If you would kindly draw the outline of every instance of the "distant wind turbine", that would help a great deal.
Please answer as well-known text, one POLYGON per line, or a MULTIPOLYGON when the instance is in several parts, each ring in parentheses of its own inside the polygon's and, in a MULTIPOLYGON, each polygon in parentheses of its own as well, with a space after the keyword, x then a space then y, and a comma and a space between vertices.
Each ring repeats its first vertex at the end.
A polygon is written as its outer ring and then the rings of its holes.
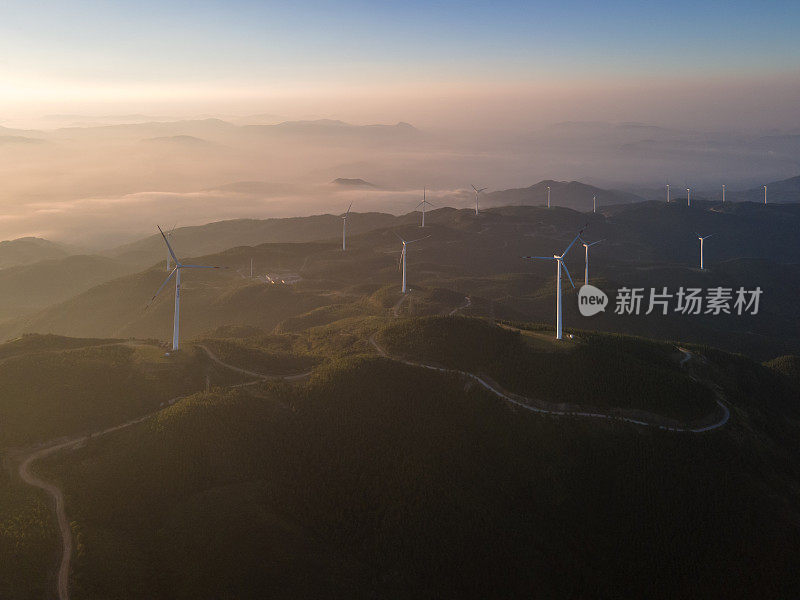
POLYGON ((407 245, 413 243, 432 237, 430 235, 420 238, 413 240, 408 241, 404 239, 399 235, 395 233, 395 234, 402 243, 401 258, 402 282, 402 292, 403 294, 407 293, 406 275, 407 265, 407 245))
POLYGON ((597 205, 596 195, 593 195, 593 213, 596 213, 597 205))
POLYGON ((475 215, 477 216, 479 213, 479 208, 478 201, 479 193, 480 193, 486 189, 488 189, 484 187, 479 189, 473 185, 471 186, 475 192, 475 215))
POLYGON ((704 271, 704 240, 712 236, 714 234, 710 234, 706 236, 701 236, 696 231, 695 234, 698 238, 700 242, 700 269, 704 271))
POLYGON ((585 242, 587 241, 581 240, 583 245, 585 249, 585 279, 584 284, 588 286, 589 279, 588 275, 589 271, 589 248, 594 245, 595 245, 600 243, 605 240, 600 240, 590 243, 585 242))
POLYGON ((343 225, 342 236, 342 251, 346 251, 346 225, 349 214, 352 207, 352 201, 346 212, 341 215, 343 225))
POLYGON ((547 186, 547 208, 549 208, 551 207, 550 198, 550 193, 551 189, 550 186, 547 186))
POLYGON ((691 206, 691 192, 690 188, 687 187, 686 189, 687 193, 687 206, 691 206))
POLYGON ((553 255, 552 257, 538 256, 523 256, 522 259, 535 259, 552 260, 556 261, 557 276, 556 283, 556 339, 562 340, 562 302, 561 279, 561 270, 563 269, 567 276, 573 288, 575 287, 568 270, 564 263, 564 259, 566 255, 571 248, 580 237, 583 230, 581 230, 562 253, 561 255, 553 255))
POLYGON ((252 280, 253 276, 253 265, 254 261, 252 257, 251 256, 250 265, 250 277, 252 280))
POLYGON ((767 185, 765 185, 763 186, 764 192, 764 203, 766 206, 767 202, 767 185))
MULTIPOLYGON (((170 265, 171 257, 168 251, 167 253, 166 262, 166 272, 170 272, 171 268, 171 263, 170 265)), ((170 239, 171 239, 174 231, 177 225, 173 225, 172 229, 168 232, 166 233, 166 237, 170 239)))
POLYGON ((668 182, 666 185, 666 202, 669 203, 670 203, 670 185, 668 182))
POLYGON ((227 267, 213 266, 189 265, 183 264, 178 260, 166 236, 159 226, 158 228, 167 247, 169 253, 175 264, 175 266, 156 292, 150 301, 147 306, 148 307, 152 304, 173 276, 175 277, 175 301, 173 331, 173 343, 172 350, 175 351, 179 349, 180 300, 181 270, 187 268, 219 269, 227 267))
POLYGON ((725 186, 725 184, 722 184, 722 203, 726 202, 725 201, 726 184, 725 186))
POLYGON ((421 227, 425 228, 425 215, 427 206, 434 206, 433 204, 427 201, 426 196, 426 188, 423 188, 423 201, 418 204, 416 208, 422 207, 422 218, 421 227))

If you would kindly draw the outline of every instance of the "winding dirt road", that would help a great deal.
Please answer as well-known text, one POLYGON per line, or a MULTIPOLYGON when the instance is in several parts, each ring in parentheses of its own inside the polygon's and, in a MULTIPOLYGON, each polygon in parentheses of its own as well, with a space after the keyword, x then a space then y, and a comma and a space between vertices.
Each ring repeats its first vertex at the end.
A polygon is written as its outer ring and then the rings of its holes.
POLYGON ((668 418, 645 411, 636 411, 636 416, 627 416, 620 410, 603 411, 596 408, 586 408, 572 405, 568 408, 564 405, 558 405, 526 397, 503 390, 499 385, 472 373, 408 360, 388 354, 378 343, 374 333, 369 339, 370 343, 381 356, 408 365, 446 373, 454 374, 471 379, 498 397, 514 405, 529 411, 548 415, 587 418, 597 418, 625 422, 641 426, 654 427, 665 431, 695 433, 708 432, 724 426, 730 418, 730 410, 717 398, 716 400, 718 411, 713 417, 709 416, 710 422, 696 425, 678 425, 668 418))
MULTIPOLYGON (((18 470, 18 475, 26 484, 43 490, 52 498, 62 545, 62 550, 57 579, 58 600, 69 600, 69 581, 72 552, 74 544, 71 527, 66 513, 63 492, 58 486, 42 479, 31 472, 31 465, 38 460, 63 450, 74 447, 91 439, 106 435, 142 422, 159 412, 159 409, 121 424, 85 435, 48 442, 22 457, 18 470)), ((221 361, 214 353, 202 344, 195 344, 204 351, 213 362, 238 373, 257 378, 255 381, 231 386, 238 387, 255 384, 265 380, 274 380, 299 381, 310 376, 312 371, 291 375, 270 375, 258 373, 237 367, 221 361)), ((171 399, 167 404, 172 405, 183 397, 171 399)))

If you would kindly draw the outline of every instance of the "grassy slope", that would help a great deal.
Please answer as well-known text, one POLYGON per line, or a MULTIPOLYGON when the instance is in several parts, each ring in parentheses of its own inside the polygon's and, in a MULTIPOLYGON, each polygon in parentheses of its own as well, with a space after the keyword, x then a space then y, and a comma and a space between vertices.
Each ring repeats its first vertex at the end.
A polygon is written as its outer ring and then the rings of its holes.
POLYGON ((687 421, 713 413, 715 406, 713 393, 706 387, 691 380, 678 366, 675 349, 669 345, 629 337, 598 334, 583 334, 578 342, 564 341, 561 346, 554 345, 548 336, 524 335, 481 320, 445 317, 433 317, 403 321, 387 326, 378 336, 379 341, 390 354, 487 375, 511 391, 551 402, 571 402, 588 406, 642 409, 687 421))
MULTIPOLYGON (((737 419, 723 431, 703 436, 675 435, 629 427, 566 419, 556 420, 513 411, 475 387, 466 392, 459 380, 379 359, 350 359, 326 368, 306 387, 269 386, 256 396, 241 391, 198 396, 175 405, 147 423, 50 460, 48 469, 66 485, 68 505, 77 522, 81 545, 75 568, 75 598, 438 597, 754 597, 785 597, 793 593, 792 569, 800 544, 796 513, 798 469, 797 426, 782 416, 781 397, 756 397, 735 408, 737 419), (767 431, 759 425, 768 417, 777 424, 767 431)), ((733 366, 741 380, 770 378, 767 370, 751 363, 733 366)))

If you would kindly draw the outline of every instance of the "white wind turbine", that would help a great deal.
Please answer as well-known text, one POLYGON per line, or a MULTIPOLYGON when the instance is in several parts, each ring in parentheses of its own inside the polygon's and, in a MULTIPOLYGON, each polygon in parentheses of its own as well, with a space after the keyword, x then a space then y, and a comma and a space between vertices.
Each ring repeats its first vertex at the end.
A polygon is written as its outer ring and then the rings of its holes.
POLYGON ((346 212, 339 216, 342 220, 343 225, 342 236, 342 251, 346 251, 346 225, 349 214, 352 207, 352 201, 346 212))
POLYGON ((689 187, 686 188, 687 194, 687 206, 691 206, 691 191, 689 187))
POLYGON ((487 189, 486 187, 478 189, 473 185, 471 185, 471 186, 475 192, 475 211, 476 217, 479 213, 479 209, 478 202, 479 193, 486 190, 487 189))
POLYGON ((706 236, 701 236, 696 231, 695 234, 700 242, 700 269, 704 271, 704 240, 712 236, 714 234, 710 234, 706 236))
POLYGON ((765 185, 763 186, 764 192, 764 203, 766 206, 767 202, 767 185, 765 185))
POLYGON ((726 184, 725 186, 725 184, 722 184, 722 203, 726 202, 725 201, 726 184))
POLYGON ((550 194, 551 190, 550 186, 547 186, 547 208, 549 208, 551 207, 550 200, 550 194))
MULTIPOLYGON (((169 252, 167 252, 166 261, 166 272, 170 273, 171 267, 171 257, 169 252)), ((171 239, 174 231, 177 225, 173 225, 172 229, 168 232, 166 234, 166 238, 171 239)))
POLYGON ((148 307, 152 304, 173 276, 175 277, 175 302, 174 313, 173 336, 173 343, 172 350, 175 351, 179 349, 180 298, 181 274, 181 269, 188 268, 219 269, 228 267, 212 266, 190 265, 183 264, 178 260, 169 243, 166 236, 159 226, 158 228, 164 240, 171 258, 174 260, 175 266, 159 288, 146 307, 148 307))
POLYGON ((596 195, 593 195, 593 213, 596 213, 597 206, 596 195))
POLYGON ((402 292, 404 295, 407 291, 406 277, 407 251, 407 245, 413 243, 432 237, 430 235, 420 238, 413 240, 408 241, 404 239, 399 235, 395 233, 395 234, 402 243, 401 258, 402 282, 402 292))
POLYGON ((420 207, 422 207, 422 218, 421 227, 425 228, 425 215, 427 206, 434 206, 433 204, 427 201, 426 196, 426 188, 423 188, 423 201, 418 204, 415 208, 415 210, 420 207))
POLYGON ((585 242, 587 241, 581 240, 583 245, 585 249, 585 279, 584 284, 588 286, 589 277, 588 279, 589 263, 589 249, 590 247, 600 243, 605 240, 600 240, 590 243, 585 242))
POLYGON ((670 203, 670 185, 668 182, 666 185, 666 202, 669 203, 670 203))
POLYGON ((523 256, 522 259, 534 259, 555 260, 557 264, 556 297, 556 339, 562 340, 562 302, 561 279, 561 270, 563 269, 567 276, 573 288, 575 287, 564 261, 565 256, 574 244, 581 237, 582 229, 563 252, 561 255, 553 255, 552 257, 538 256, 523 256))

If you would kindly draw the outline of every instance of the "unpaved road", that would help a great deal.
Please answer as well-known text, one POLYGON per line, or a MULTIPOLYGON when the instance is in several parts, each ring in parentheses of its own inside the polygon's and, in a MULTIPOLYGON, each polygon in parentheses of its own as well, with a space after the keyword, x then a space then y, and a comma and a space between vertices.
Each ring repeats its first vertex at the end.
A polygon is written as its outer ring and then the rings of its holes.
MULTIPOLYGON (((63 492, 59 487, 40 478, 31 472, 31 465, 38 460, 65 449, 74 447, 92 438, 97 438, 142 422, 155 415, 160 409, 128 421, 124 423, 85 435, 49 442, 23 457, 18 468, 19 477, 27 484, 43 490, 53 499, 59 532, 62 542, 62 551, 57 580, 58 600, 69 600, 69 581, 73 542, 71 527, 66 513, 63 492)), ((199 348, 203 349, 212 361, 226 368, 245 375, 258 378, 256 381, 235 386, 249 385, 265 380, 282 379, 288 381, 298 381, 310 376, 311 371, 293 375, 267 375, 240 368, 223 362, 205 346, 197 344, 199 348)), ((169 401, 170 406, 182 398, 176 398, 169 401)))
POLYGON ((408 360, 390 355, 379 345, 374 334, 368 339, 371 344, 381 356, 412 366, 458 375, 472 379, 498 397, 514 405, 529 411, 543 414, 584 418, 598 418, 626 422, 637 425, 652 427, 668 431, 677 432, 702 433, 717 429, 725 425, 730 417, 729 409, 717 397, 716 401, 720 414, 709 424, 695 427, 666 424, 669 420, 663 417, 643 411, 637 411, 637 418, 622 415, 615 412, 604 412, 598 409, 578 407, 576 409, 564 410, 557 405, 525 397, 502 390, 500 386, 472 373, 408 360))

